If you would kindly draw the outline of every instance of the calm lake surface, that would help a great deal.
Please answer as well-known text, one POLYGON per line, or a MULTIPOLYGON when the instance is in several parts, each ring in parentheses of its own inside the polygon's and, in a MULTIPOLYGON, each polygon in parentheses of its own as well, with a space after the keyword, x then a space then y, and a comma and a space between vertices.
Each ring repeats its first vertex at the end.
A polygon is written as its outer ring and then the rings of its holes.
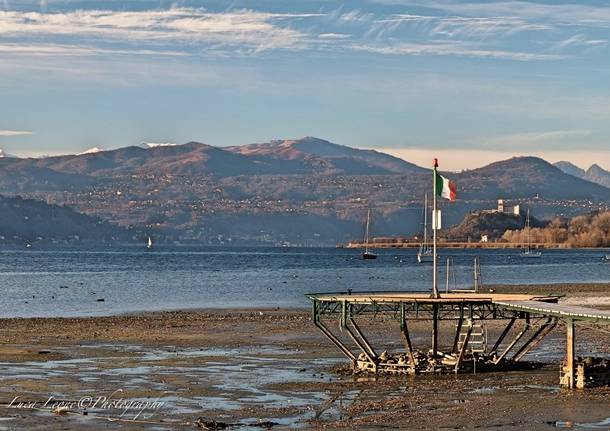
MULTIPOLYGON (((159 247, 153 251, 129 249, 96 251, 36 250, 0 251, 0 308, 3 316, 84 316, 117 314, 126 312, 190 308, 283 307, 306 307, 310 304, 303 294, 310 292, 325 292, 353 290, 405 290, 428 291, 431 285, 431 264, 417 264, 415 250, 378 250, 378 260, 361 260, 359 250, 324 248, 282 249, 278 248, 210 248, 192 249, 159 247)), ((517 284, 610 281, 610 263, 601 260, 608 250, 548 250, 538 259, 522 259, 517 250, 440 250, 439 289, 445 289, 445 258, 453 257, 455 265, 455 286, 464 288, 472 285, 474 256, 480 257, 483 284, 517 284)))

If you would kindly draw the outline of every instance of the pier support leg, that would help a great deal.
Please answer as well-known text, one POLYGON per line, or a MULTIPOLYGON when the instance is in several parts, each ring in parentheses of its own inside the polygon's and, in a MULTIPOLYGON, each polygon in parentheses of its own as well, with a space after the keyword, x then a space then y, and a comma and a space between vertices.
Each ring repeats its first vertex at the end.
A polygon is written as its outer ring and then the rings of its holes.
POLYGON ((319 319, 314 320, 315 324, 322 332, 346 357, 351 360, 354 367, 356 363, 356 358, 346 345, 344 345, 319 319))
POLYGON ((570 319, 566 321, 567 328, 566 353, 566 364, 565 371, 568 379, 567 384, 568 388, 573 389, 575 386, 575 371, 574 367, 575 351, 575 328, 574 321, 570 319))
POLYGON ((497 340, 492 349, 490 353, 491 354, 495 355, 500 345, 506 336, 510 331, 512 327, 516 321, 516 317, 513 317, 507 325, 497 340))
POLYGON ((415 374, 416 367, 414 354, 410 337, 407 324, 407 320, 403 319, 401 327, 401 332, 407 353, 409 357, 411 372, 415 374))
POLYGON ((516 362, 520 361, 521 358, 540 343, 554 328, 556 325, 556 320, 553 318, 548 318, 547 320, 532 336, 517 352, 512 359, 516 362))
POLYGON ((494 364, 497 365, 512 349, 527 332, 531 328, 530 321, 530 314, 526 312, 525 317, 525 325, 523 329, 507 347, 501 355, 495 359, 494 364))
POLYGON ((353 332, 349 325, 346 328, 348 334, 356 344, 367 357, 367 358, 373 365, 373 370, 376 374, 378 363, 377 355, 376 353, 364 335, 359 328, 355 321, 350 316, 349 322, 353 328, 353 332))
POLYGON ((366 338, 355 321, 352 317, 349 317, 349 322, 353 328, 359 338, 361 339, 364 346, 366 348, 373 358, 377 358, 377 355, 375 351, 372 346, 366 338))
POLYGON ((439 309, 438 304, 434 303, 433 306, 432 329, 432 355, 436 357, 438 350, 438 321, 439 309))
POLYGON ((318 301, 314 301, 312 311, 312 318, 315 324, 321 331, 346 357, 350 359, 354 368, 356 367, 356 358, 349 348, 338 339, 323 323, 321 319, 321 315, 323 312, 318 301))
POLYGON ((458 346, 460 334, 461 333, 464 317, 464 309, 463 305, 460 305, 459 314, 459 319, 458 321, 455 335, 452 349, 452 353, 457 353, 458 346))

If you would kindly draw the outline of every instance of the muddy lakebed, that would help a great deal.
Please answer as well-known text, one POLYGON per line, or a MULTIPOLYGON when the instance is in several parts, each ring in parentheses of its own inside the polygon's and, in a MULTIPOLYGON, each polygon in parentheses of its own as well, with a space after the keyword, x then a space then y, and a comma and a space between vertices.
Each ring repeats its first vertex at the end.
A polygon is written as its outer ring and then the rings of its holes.
MULTIPOLYGON (((533 370, 438 376, 380 377, 350 374, 348 361, 316 330, 307 311, 296 309, 166 311, 162 312, 116 316, 82 318, 6 319, 3 324, 0 357, 0 429, 200 429, 206 426, 233 429, 368 429, 391 428, 416 429, 610 429, 610 388, 570 391, 559 389, 559 363, 564 348, 562 330, 556 330, 526 359, 538 364, 533 370)), ((377 344, 390 351, 402 349, 397 323, 379 318, 362 323, 377 344)), ((608 356, 610 336, 584 327, 578 345, 579 352, 608 356)), ((429 341, 429 327, 423 322, 413 325, 413 344, 425 347, 429 341)), ((451 328, 447 325, 441 346, 450 343, 451 328)), ((490 332, 502 329, 491 323, 490 332)))

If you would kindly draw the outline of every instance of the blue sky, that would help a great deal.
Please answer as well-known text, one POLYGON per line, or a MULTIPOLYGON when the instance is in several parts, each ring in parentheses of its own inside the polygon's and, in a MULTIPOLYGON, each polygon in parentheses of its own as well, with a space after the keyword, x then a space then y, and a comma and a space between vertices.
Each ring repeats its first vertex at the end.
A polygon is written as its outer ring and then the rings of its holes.
POLYGON ((215 145, 233 145, 312 135, 355 147, 380 149, 424 165, 436 154, 447 169, 474 167, 499 158, 522 154, 540 155, 552 161, 569 159, 585 166, 594 162, 610 169, 610 5, 606 2, 490 2, 382 0, 340 2, 319 0, 181 1, 0 0, 0 149, 22 156, 79 152, 92 147, 113 148, 146 142, 184 142, 195 140, 215 145))

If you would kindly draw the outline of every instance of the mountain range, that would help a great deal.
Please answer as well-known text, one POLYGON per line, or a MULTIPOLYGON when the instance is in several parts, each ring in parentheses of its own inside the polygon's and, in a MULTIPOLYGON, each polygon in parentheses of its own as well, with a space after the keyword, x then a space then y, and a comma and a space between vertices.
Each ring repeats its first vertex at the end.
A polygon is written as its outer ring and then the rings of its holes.
POLYGON ((69 155, 30 159, 5 158, 2 162, 2 167, 48 169, 70 175, 84 175, 97 177, 119 175, 131 172, 140 173, 187 175, 212 175, 220 177, 242 175, 272 175, 317 174, 376 175, 422 173, 425 169, 398 158, 372 150, 362 150, 334 144, 327 141, 311 137, 296 140, 272 141, 268 143, 229 147, 216 147, 196 142, 190 142, 183 145, 161 144, 147 144, 104 151, 94 148, 77 155, 69 155))
POLYGON ((602 168, 596 164, 591 165, 587 170, 585 170, 567 161, 561 161, 553 164, 567 174, 599 184, 606 187, 610 187, 610 172, 602 168))
MULTIPOLYGON (((253 243, 336 243, 359 236, 366 208, 373 207, 373 231, 375 235, 413 234, 421 228, 422 202, 424 193, 430 190, 431 171, 393 156, 376 151, 351 148, 314 137, 306 137, 231 147, 216 147, 196 142, 182 144, 146 144, 105 151, 98 148, 82 154, 23 159, 7 157, 0 159, 0 194, 38 199, 74 208, 78 211, 124 227, 144 229, 166 240, 210 243, 246 242, 253 243)), ((443 173, 458 184, 458 202, 444 209, 446 226, 457 223, 472 210, 495 207, 495 199, 503 198, 515 204, 531 206, 537 217, 550 218, 559 215, 566 216, 610 204, 610 188, 591 181, 587 176, 566 173, 566 164, 554 166, 538 157, 516 157, 479 168, 458 173, 443 173)))

